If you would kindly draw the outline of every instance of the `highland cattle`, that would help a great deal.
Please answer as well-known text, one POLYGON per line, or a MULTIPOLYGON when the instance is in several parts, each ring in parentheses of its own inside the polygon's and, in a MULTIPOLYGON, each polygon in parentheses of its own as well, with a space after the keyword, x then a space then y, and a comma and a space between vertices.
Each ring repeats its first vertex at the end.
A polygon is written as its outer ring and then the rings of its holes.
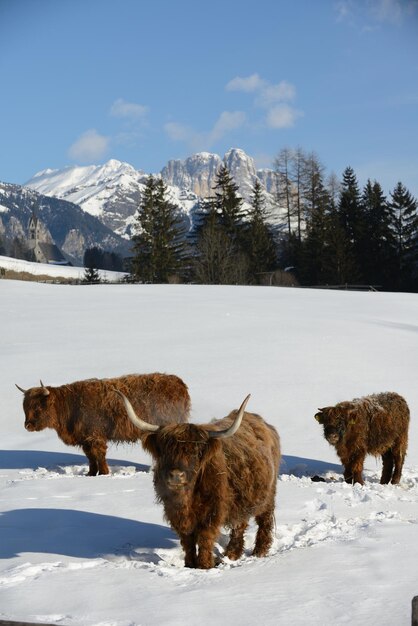
POLYGON ((190 410, 190 399, 187 387, 178 376, 159 373, 150 374, 132 374, 115 378, 83 380, 56 387, 43 385, 25 390, 17 385, 18 389, 24 393, 23 406, 25 417, 25 428, 29 431, 40 431, 46 428, 54 428, 61 440, 67 445, 81 446, 89 462, 89 476, 109 473, 106 455, 108 442, 135 442, 142 436, 127 417, 119 398, 115 397, 114 389, 118 390, 130 398, 137 412, 146 423, 156 424, 179 423, 187 421, 190 410))
POLYGON ((238 409, 221 420, 204 425, 186 424, 155 426, 148 424, 139 419, 128 399, 121 394, 131 421, 143 432, 142 441, 144 448, 152 455, 154 462, 154 486, 158 500, 163 504, 166 519, 179 536, 185 555, 185 567, 207 569, 215 566, 214 547, 223 526, 230 529, 229 542, 223 555, 232 560, 240 558, 244 549, 244 534, 250 518, 255 517, 258 527, 253 555, 261 557, 266 555, 272 543, 273 535, 276 485, 280 461, 280 443, 277 431, 258 415, 244 412, 249 395, 238 409))
POLYGON ((383 465, 380 483, 385 484, 389 483, 398 484, 400 480, 408 443, 408 433, 410 414, 408 406, 404 398, 395 392, 384 392, 338 403, 334 406, 325 407, 318 410, 314 418, 323 426, 324 438, 334 447, 344 467, 344 477, 346 482, 364 484, 362 475, 365 458, 367 454, 382 457, 383 465))

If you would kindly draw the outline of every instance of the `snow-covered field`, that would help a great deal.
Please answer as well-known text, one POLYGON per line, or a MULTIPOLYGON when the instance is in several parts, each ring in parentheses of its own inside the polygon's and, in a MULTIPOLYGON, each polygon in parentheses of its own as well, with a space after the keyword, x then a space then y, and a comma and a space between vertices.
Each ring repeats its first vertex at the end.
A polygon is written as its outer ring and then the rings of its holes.
MULTIPOLYGON (((83 280, 85 273, 85 267, 80 267, 56 265, 52 264, 36 263, 10 257, 0 256, 0 268, 7 270, 12 270, 16 272, 26 272, 38 276, 45 275, 51 277, 51 281, 55 278, 62 278, 79 280, 83 280)), ((125 273, 105 270, 98 270, 101 280, 111 282, 120 282, 123 278, 125 273)))
MULTIPOLYGON (((80 626, 115 626, 302 625, 410 625, 411 598, 418 593, 418 424, 418 295, 338 292, 277 288, 118 285, 71 287, 2 280, 0 284, 1 411, 0 416, 0 618, 80 626), (111 447, 108 456, 112 470, 110 476, 86 478, 87 462, 80 450, 65 446, 51 430, 30 434, 23 429, 22 395, 13 384, 28 387, 39 384, 58 385, 79 379, 159 370, 176 373, 188 383, 193 403, 193 420, 200 422, 225 415, 251 393, 248 409, 260 413, 280 430, 284 459, 278 486, 275 540, 268 558, 256 559, 249 556, 256 528, 249 526, 246 557, 209 571, 185 570, 178 539, 164 521, 161 506, 155 503, 149 457, 139 445, 111 447), (411 408, 410 444, 401 486, 379 485, 380 461, 367 458, 365 487, 344 484, 336 453, 325 441, 314 417, 317 407, 388 389, 404 394, 411 408), (327 481, 315 484, 309 478, 320 473, 327 481)), ((221 536, 217 549, 221 552, 226 539, 221 536)))

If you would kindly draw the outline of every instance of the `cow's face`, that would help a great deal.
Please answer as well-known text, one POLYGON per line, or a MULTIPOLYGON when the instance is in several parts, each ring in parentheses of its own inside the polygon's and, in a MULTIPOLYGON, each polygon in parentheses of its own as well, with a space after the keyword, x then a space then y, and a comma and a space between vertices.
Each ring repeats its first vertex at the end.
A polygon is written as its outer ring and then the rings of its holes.
POLYGON ((29 431, 40 431, 50 426, 53 418, 54 410, 53 400, 48 390, 44 387, 33 388, 26 391, 24 396, 23 405, 25 416, 25 428, 29 431))
POLYGON ((221 444, 218 440, 209 438, 207 431, 195 425, 189 424, 163 426, 158 432, 147 434, 143 440, 144 446, 153 456, 155 460, 154 481, 158 494, 162 497, 183 496, 192 492, 198 477, 206 464, 221 444))
POLYGON ((323 426, 324 436, 327 441, 332 445, 335 446, 342 441, 346 432, 348 425, 355 421, 355 408, 351 402, 342 402, 335 406, 320 408, 314 418, 323 426))

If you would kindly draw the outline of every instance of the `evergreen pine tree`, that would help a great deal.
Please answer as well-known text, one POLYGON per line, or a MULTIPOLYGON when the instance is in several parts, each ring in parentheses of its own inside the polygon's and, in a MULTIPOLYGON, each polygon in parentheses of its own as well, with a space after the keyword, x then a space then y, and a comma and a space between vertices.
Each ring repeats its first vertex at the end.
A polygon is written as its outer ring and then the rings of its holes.
POLYGON ((182 228, 182 221, 178 214, 178 208, 168 200, 166 186, 163 180, 150 176, 147 181, 137 217, 137 234, 132 238, 134 243, 133 249, 134 255, 132 261, 133 274, 135 279, 151 283, 165 283, 173 276, 181 273, 183 267, 185 246, 184 241, 185 232, 182 228))
POLYGON ((260 181, 257 178, 252 189, 251 204, 251 208, 248 213, 249 220, 245 235, 246 243, 246 251, 248 256, 249 266, 249 278, 252 283, 259 283, 261 278, 261 274, 276 269, 277 265, 277 258, 276 247, 273 236, 267 224, 267 211, 265 205, 265 199, 260 181))
POLYGON ((323 184, 321 172, 318 169, 311 178, 311 184, 308 190, 309 207, 308 217, 306 225, 306 234, 303 241, 302 252, 302 257, 301 278, 305 284, 309 284, 316 285, 325 283, 329 277, 329 269, 331 261, 330 256, 330 231, 332 224, 330 216, 331 214, 330 197, 323 184))
POLYGON ((214 195, 202 203, 198 211, 194 232, 195 250, 194 267, 195 277, 198 282, 209 284, 243 284, 247 282, 248 260, 244 249, 245 245, 245 231, 243 201, 237 194, 238 187, 233 180, 226 165, 222 165, 218 171, 213 189, 214 195))
POLYGON ((382 286, 386 288, 390 287, 393 279, 393 274, 395 254, 395 242, 392 230, 393 217, 391 209, 388 204, 381 187, 378 182, 371 183, 370 178, 363 189, 362 202, 365 218, 365 226, 362 265, 364 280, 370 284, 382 286))
POLYGON ((328 180, 326 191, 329 206, 327 212, 324 231, 326 243, 324 253, 322 271, 323 269, 322 282, 325 284, 344 284, 349 282, 355 273, 355 261, 350 242, 347 237, 341 223, 338 211, 338 204, 341 191, 341 185, 336 175, 331 175, 328 180))
POLYGON ((366 230, 365 219, 357 179, 353 170, 351 167, 347 167, 343 174, 338 210, 339 219, 342 231, 347 243, 350 254, 353 260, 351 272, 349 277, 347 277, 348 282, 354 282, 362 278, 362 266, 364 254, 365 228, 366 230))
POLYGON ((415 291, 418 289, 417 274, 418 250, 418 202, 405 187, 401 182, 398 182, 391 194, 390 208, 392 209, 393 221, 393 230, 395 239, 396 255, 396 263, 395 284, 397 289, 411 289, 415 291))
POLYGON ((85 269, 83 278, 83 282, 97 284, 101 282, 101 281, 98 269, 94 267, 90 266, 91 267, 85 267, 85 269))
POLYGON ((225 229, 226 233, 233 239, 233 241, 239 244, 242 231, 243 221, 245 218, 245 213, 243 209, 243 199, 237 194, 239 187, 234 181, 226 165, 222 165, 218 171, 214 187, 215 197, 215 204, 221 226, 225 229))

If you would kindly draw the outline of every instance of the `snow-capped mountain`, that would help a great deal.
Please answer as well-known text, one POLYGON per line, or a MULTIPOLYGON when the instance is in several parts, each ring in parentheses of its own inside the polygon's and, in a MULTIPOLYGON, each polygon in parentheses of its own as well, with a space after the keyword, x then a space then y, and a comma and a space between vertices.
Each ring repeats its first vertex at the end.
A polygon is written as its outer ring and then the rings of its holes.
MULTIPOLYGON (((147 176, 143 171, 137 170, 129 164, 112 159, 103 165, 75 166, 57 170, 48 169, 38 173, 26 183, 26 186, 43 194, 63 199, 79 205, 85 212, 96 217, 104 224, 120 235, 130 237, 136 213, 147 176)), ((183 160, 170 160, 159 174, 167 184, 169 197, 179 207, 185 218, 191 222, 193 211, 200 198, 209 196, 214 185, 216 174, 222 162, 226 164, 234 179, 244 200, 248 201, 254 183, 257 177, 266 188, 266 198, 269 205, 273 208, 274 173, 270 170, 256 170, 253 159, 240 149, 230 149, 222 159, 218 155, 204 152, 193 155, 183 160)), ((272 223, 279 223, 283 217, 276 211, 272 216, 272 223)))
POLYGON ((222 163, 222 159, 218 155, 205 152, 201 152, 191 156, 183 160, 170 160, 161 172, 162 178, 171 186, 190 191, 200 197, 209 197, 214 184, 217 171, 222 163))
POLYGON ((96 217, 89 214, 81 209, 78 205, 59 198, 48 196, 27 188, 12 184, 0 183, 0 238, 10 242, 16 237, 24 241, 29 238, 28 225, 32 212, 40 219, 42 233, 42 240, 48 242, 55 242, 69 260, 78 264, 82 264, 84 251, 89 247, 98 246, 104 249, 117 252, 126 257, 130 251, 129 242, 119 236, 96 217))
POLYGON ((103 165, 77 166, 67 167, 61 170, 47 169, 36 174, 26 185, 42 194, 63 199, 78 205, 87 213, 96 217, 113 231, 119 234, 124 234, 138 206, 143 183, 146 178, 143 172, 135 170, 131 165, 112 159, 103 165))

